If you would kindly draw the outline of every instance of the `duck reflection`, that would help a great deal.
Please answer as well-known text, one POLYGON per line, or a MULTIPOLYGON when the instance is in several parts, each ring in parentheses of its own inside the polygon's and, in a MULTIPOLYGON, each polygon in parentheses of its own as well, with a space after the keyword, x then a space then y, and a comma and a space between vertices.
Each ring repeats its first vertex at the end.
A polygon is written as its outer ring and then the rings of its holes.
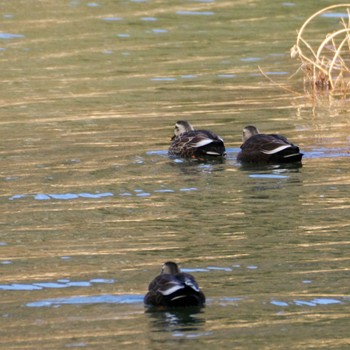
POLYGON ((242 171, 253 171, 251 170, 258 171, 269 171, 278 170, 282 171, 284 170, 292 172, 299 172, 299 169, 303 167, 301 162, 294 162, 296 163, 291 163, 271 164, 266 164, 242 163, 239 168, 242 171))
POLYGON ((152 308, 147 308, 146 313, 150 319, 150 327, 152 331, 157 332, 169 332, 173 333, 186 332, 195 332, 199 331, 201 327, 205 322, 204 315, 202 307, 194 307, 172 308, 161 309, 150 307, 152 308))
POLYGON ((226 170, 225 164, 225 160, 220 159, 214 160, 202 160, 202 161, 183 159, 176 158, 171 161, 170 165, 176 167, 182 173, 186 175, 202 175, 211 174, 217 172, 222 172, 226 170))

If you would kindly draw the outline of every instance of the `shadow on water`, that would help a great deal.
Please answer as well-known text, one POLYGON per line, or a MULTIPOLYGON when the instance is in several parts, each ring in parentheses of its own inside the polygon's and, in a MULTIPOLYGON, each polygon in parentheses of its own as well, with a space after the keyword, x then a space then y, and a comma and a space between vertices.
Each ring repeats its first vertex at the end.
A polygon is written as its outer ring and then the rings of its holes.
POLYGON ((276 175, 275 179, 276 178, 281 178, 280 175, 284 172, 298 172, 299 169, 302 168, 302 163, 298 162, 299 163, 273 164, 242 164, 239 168, 240 170, 245 171, 267 172, 271 172, 274 173, 270 176, 276 175))
POLYGON ((175 167, 181 171, 181 173, 190 175, 199 174, 207 174, 215 172, 220 172, 225 171, 226 167, 225 166, 225 161, 221 159, 222 160, 214 160, 210 161, 202 162, 196 160, 178 159, 179 158, 172 160, 171 166, 175 167))
POLYGON ((194 333, 188 334, 187 332, 198 332, 202 325, 204 325, 205 321, 204 315, 202 307, 171 308, 161 309, 152 307, 148 307, 145 312, 149 317, 150 321, 151 330, 155 332, 171 332, 174 336, 189 336, 193 337, 202 335, 199 333, 194 333))

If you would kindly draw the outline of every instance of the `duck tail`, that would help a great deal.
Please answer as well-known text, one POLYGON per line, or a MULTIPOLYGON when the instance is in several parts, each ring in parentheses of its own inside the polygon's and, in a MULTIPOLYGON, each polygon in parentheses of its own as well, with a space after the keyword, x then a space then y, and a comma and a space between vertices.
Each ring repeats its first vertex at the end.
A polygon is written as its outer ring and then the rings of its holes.
POLYGON ((198 156, 205 156, 224 157, 226 154, 226 150, 224 145, 222 141, 213 141, 211 142, 198 148, 197 149, 198 156))
POLYGON ((271 160, 281 163, 301 162, 303 155, 297 146, 293 146, 282 150, 283 151, 277 153, 271 157, 271 160))

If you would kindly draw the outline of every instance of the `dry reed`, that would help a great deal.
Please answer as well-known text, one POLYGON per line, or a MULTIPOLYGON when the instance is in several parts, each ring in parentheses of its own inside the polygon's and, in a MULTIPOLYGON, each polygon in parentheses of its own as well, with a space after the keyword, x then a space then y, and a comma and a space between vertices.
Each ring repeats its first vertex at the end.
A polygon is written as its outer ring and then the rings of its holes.
POLYGON ((349 13, 350 4, 337 4, 325 8, 317 12, 308 18, 301 27, 298 32, 296 43, 291 49, 291 58, 297 58, 301 61, 301 65, 300 69, 303 71, 305 84, 312 87, 313 91, 328 91, 332 94, 348 94, 350 85, 350 11, 349 13), (314 49, 310 43, 304 38, 306 34, 306 27, 316 20, 317 17, 328 11, 342 7, 346 8, 347 16, 347 21, 342 17, 340 21, 342 28, 332 33, 328 33, 319 46, 314 49))

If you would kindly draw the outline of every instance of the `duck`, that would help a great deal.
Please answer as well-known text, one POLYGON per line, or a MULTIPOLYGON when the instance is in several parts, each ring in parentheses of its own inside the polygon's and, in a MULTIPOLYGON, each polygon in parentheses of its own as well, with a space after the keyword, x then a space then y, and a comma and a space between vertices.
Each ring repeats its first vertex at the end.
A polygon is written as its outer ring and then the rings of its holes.
POLYGON ((223 139, 214 133, 208 130, 195 130, 189 122, 184 120, 178 120, 175 124, 173 137, 171 139, 171 144, 168 151, 168 155, 185 158, 191 158, 199 160, 204 160, 208 158, 224 158, 226 154, 226 151, 223 139))
POLYGON ((161 273, 150 282, 147 293, 144 297, 144 303, 149 306, 164 307, 178 307, 197 306, 202 307, 205 303, 205 296, 199 287, 194 277, 190 274, 181 272, 177 264, 171 261, 167 261, 162 265, 161 273))
POLYGON ((303 155, 304 154, 300 152, 299 147, 290 142, 286 137, 276 134, 261 134, 257 128, 252 125, 244 126, 243 133, 243 142, 239 149, 241 149, 237 156, 237 160, 242 163, 271 163, 275 164, 282 163, 290 163, 301 162, 303 155))

